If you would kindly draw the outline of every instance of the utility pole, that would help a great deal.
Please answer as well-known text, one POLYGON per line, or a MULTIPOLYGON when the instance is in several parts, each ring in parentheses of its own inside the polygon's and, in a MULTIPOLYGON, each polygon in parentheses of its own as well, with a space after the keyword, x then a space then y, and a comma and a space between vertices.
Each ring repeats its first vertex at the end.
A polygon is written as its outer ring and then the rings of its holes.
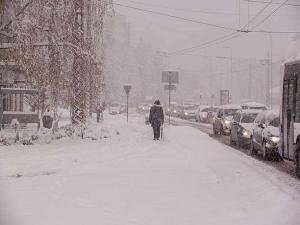
POLYGON ((270 66, 270 82, 269 80, 270 84, 270 106, 272 110, 273 98, 273 46, 272 35, 273 34, 269 33, 270 45, 270 58, 269 62, 270 66))
POLYGON ((268 58, 267 61, 268 61, 267 72, 266 88, 266 105, 269 106, 270 106, 270 54, 268 51, 267 58, 268 58))
POLYGON ((248 85, 248 99, 252 99, 252 62, 250 58, 249 63, 249 70, 248 85))

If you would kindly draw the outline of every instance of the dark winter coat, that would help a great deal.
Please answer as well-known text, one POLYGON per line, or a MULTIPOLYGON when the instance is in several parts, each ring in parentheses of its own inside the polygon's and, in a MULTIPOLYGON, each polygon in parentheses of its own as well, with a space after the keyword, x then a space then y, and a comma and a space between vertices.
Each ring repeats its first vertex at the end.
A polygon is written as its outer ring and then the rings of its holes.
POLYGON ((149 121, 152 126, 152 127, 156 127, 159 126, 164 123, 164 114, 163 109, 161 105, 154 104, 151 108, 150 110, 149 121))

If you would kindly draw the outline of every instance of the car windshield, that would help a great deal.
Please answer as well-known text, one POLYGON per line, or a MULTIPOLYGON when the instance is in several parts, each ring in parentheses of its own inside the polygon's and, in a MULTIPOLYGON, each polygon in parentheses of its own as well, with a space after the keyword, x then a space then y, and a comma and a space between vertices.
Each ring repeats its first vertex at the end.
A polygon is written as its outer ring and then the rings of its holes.
POLYGON ((176 106, 175 109, 177 110, 181 110, 185 107, 181 106, 176 106))
POLYGON ((253 123, 258 113, 251 113, 247 114, 243 114, 241 121, 241 123, 253 123))
POLYGON ((239 110, 237 109, 224 109, 224 115, 227 116, 232 116, 239 110))
POLYGON ((120 105, 116 103, 113 103, 112 105, 111 103, 111 107, 118 107, 120 105))
POLYGON ((211 108, 203 108, 205 109, 201 110, 201 112, 206 112, 213 111, 213 109, 211 108))
POLYGON ((185 106, 184 109, 187 110, 196 110, 197 108, 197 106, 185 106))
POLYGON ((281 118, 278 117, 274 118, 274 119, 270 121, 269 125, 275 127, 279 127, 280 125, 280 119, 281 118))

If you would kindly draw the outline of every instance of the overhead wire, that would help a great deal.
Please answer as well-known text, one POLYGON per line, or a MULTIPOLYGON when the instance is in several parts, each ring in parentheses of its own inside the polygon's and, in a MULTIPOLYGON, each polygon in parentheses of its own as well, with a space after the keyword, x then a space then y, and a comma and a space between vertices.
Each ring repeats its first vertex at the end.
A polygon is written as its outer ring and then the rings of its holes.
MULTIPOLYGON (((245 1, 254 3, 265 4, 270 3, 275 5, 279 5, 283 3, 268 1, 264 1, 250 0, 243 0, 245 1)), ((286 3, 285 2, 284 6, 290 6, 299 7, 300 5, 300 4, 286 3)))
POLYGON ((146 9, 144 9, 132 6, 122 4, 114 2, 114 6, 115 5, 140 11, 154 14, 167 17, 174 18, 179 20, 191 22, 208 26, 223 29, 233 31, 237 31, 237 29, 235 28, 219 25, 202 21, 188 18, 177 16, 171 14, 160 12, 155 11, 146 9))
MULTIPOLYGON (((274 10, 260 22, 258 24, 251 28, 251 30, 253 30, 262 24, 274 14, 286 3, 290 0, 286 0, 283 2, 274 10)), ((272 3, 267 4, 269 5, 272 3)))
MULTIPOLYGON (((202 44, 187 48, 176 51, 169 53, 169 55, 175 54, 177 53, 186 52, 195 49, 201 49, 209 47, 213 44, 219 44, 232 39, 246 34, 247 33, 242 33, 234 32, 227 35, 225 35, 223 36, 208 42, 202 44), (214 43, 215 42, 217 43, 214 43)), ((244 25, 242 29, 239 30, 241 30, 245 29, 247 27, 259 16, 267 9, 270 4, 264 6, 254 17, 250 19, 246 25, 244 25)))

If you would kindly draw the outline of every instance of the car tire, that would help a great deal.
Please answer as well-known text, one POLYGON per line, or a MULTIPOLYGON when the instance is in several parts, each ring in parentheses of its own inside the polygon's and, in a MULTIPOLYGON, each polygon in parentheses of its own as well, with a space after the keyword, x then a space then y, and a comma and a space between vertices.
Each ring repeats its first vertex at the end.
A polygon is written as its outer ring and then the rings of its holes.
POLYGON ((300 178, 300 143, 298 139, 295 153, 295 172, 297 177, 300 178))
POLYGON ((232 139, 232 135, 230 133, 229 140, 230 146, 234 146, 235 143, 234 142, 232 139))
POLYGON ((264 160, 268 160, 269 157, 268 154, 266 146, 266 142, 264 141, 263 140, 262 147, 262 156, 264 160))
POLYGON ((250 140, 249 151, 249 155, 253 155, 251 156, 256 155, 257 152, 256 151, 254 147, 254 144, 252 136, 250 140))
POLYGON ((239 150, 241 147, 241 143, 239 139, 239 137, 237 137, 236 145, 239 150))

